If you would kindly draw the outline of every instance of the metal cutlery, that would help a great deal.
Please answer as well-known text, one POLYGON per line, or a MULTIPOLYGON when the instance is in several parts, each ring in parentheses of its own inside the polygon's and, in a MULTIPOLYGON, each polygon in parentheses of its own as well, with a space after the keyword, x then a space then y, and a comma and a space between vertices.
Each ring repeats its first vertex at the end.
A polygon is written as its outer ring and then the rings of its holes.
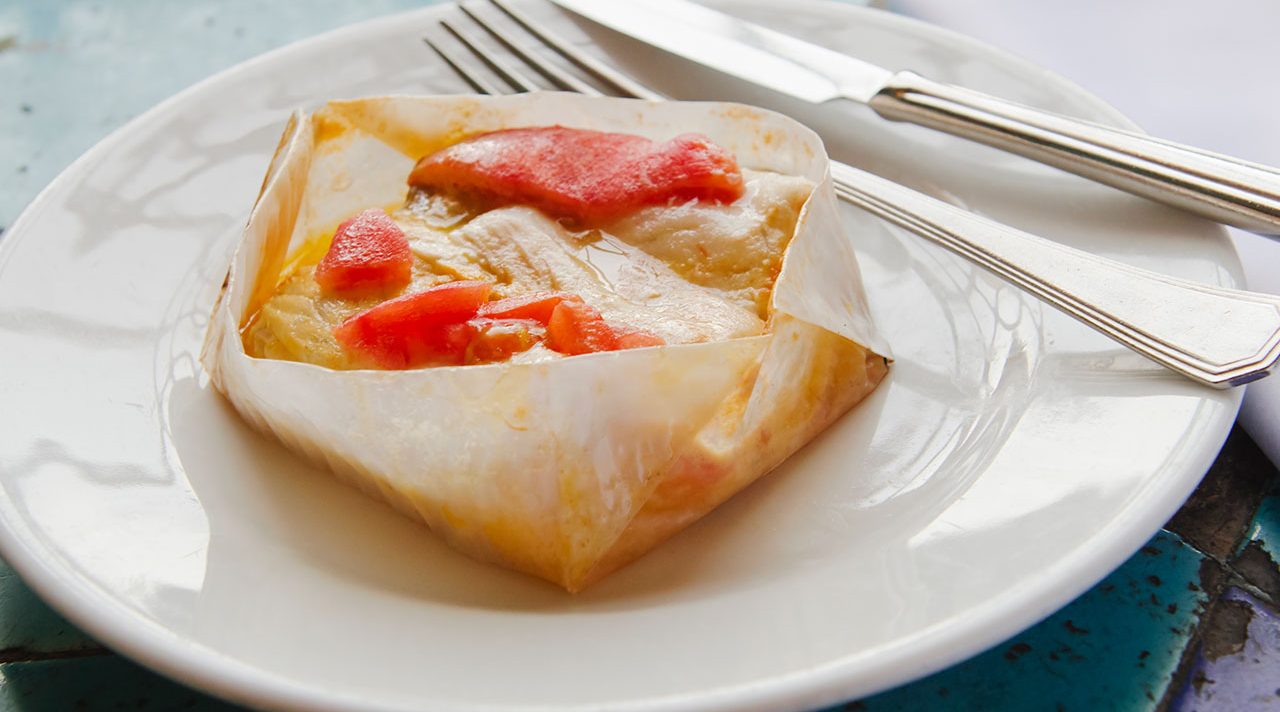
POLYGON ((662 50, 790 96, 814 103, 845 99, 867 104, 884 118, 915 123, 1012 152, 1114 187, 1206 216, 1211 219, 1265 235, 1280 236, 1280 170, 1182 145, 1038 110, 957 86, 936 82, 908 71, 896 72, 684 0, 644 0, 640 3, 611 0, 551 0, 564 8, 662 50))
MULTIPOLYGON (((832 174, 838 195, 845 201, 941 245, 1003 277, 1091 327, 1172 370, 1204 384, 1221 388, 1240 385, 1265 376, 1280 360, 1280 297, 1227 289, 1172 278, 1063 246, 965 211, 846 164, 832 162, 832 174)), ((504 81, 501 85, 490 80, 475 63, 435 40, 424 39, 449 65, 481 94, 507 94, 541 89, 537 79, 525 70, 531 70, 559 89, 603 96, 598 88, 529 50, 512 32, 465 3, 460 9, 507 50, 508 56, 499 56, 474 34, 447 20, 441 23, 471 55, 504 81)), ((489 0, 490 5, 502 11, 531 37, 568 60, 617 95, 658 100, 666 98, 572 46, 504 0, 489 0)))

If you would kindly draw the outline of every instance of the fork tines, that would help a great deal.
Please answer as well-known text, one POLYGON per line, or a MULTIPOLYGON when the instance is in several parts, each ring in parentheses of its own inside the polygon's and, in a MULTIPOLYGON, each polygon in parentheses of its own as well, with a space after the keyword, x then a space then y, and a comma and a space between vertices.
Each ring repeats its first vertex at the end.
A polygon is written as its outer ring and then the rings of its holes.
POLYGON ((464 16, 499 45, 501 49, 487 44, 457 22, 443 19, 439 24, 453 39, 452 44, 429 36, 423 41, 439 54, 452 69, 479 93, 495 95, 534 91, 544 88, 534 76, 523 70, 531 68, 552 88, 594 96, 610 95, 661 100, 665 97, 641 85, 567 42, 504 0, 488 0, 486 5, 501 12, 506 18, 500 21, 492 10, 479 10, 476 3, 461 3, 459 8, 464 16), (576 68, 595 80, 603 90, 533 50, 519 38, 532 38, 535 45, 552 50, 563 62, 576 68), (462 48, 465 52, 454 49, 449 44, 462 48), (524 65, 518 67, 513 59, 524 65))

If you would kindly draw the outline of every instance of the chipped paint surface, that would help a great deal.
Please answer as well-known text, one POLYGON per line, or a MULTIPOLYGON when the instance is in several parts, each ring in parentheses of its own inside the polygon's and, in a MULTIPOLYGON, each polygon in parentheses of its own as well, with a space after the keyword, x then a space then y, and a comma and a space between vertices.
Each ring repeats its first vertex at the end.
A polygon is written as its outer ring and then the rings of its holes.
POLYGON ((879 712, 932 709, 983 710, 1061 709, 1066 710, 1153 710, 1169 685, 1209 598, 1199 585, 1204 557, 1174 534, 1161 532, 1112 575, 1050 618, 970 660, 915 683, 848 705, 843 709, 879 712))
POLYGON ((1280 709, 1280 615, 1265 603, 1235 587, 1228 589, 1210 613, 1208 630, 1199 647, 1188 679, 1169 707, 1170 712, 1233 712, 1243 710, 1280 709))
POLYGON ((1245 540, 1241 542, 1233 560, 1233 568, 1274 606, 1280 606, 1280 479, 1272 476, 1272 486, 1251 520, 1245 540))
POLYGON ((1262 549, 1266 552, 1273 562, 1280 562, 1280 481, 1273 480, 1273 486, 1257 511, 1251 523, 1249 533, 1249 541, 1258 542, 1262 549))
POLYGON ((78 651, 98 649, 98 644, 82 633, 43 603, 22 581, 7 563, 0 561, 0 660, 12 660, 78 651))
POLYGON ((70 659, 7 663, 0 665, 0 709, 31 712, 74 710, 96 711, 101 710, 188 710, 194 712, 230 712, 240 709, 183 687, 117 656, 99 655, 70 659))

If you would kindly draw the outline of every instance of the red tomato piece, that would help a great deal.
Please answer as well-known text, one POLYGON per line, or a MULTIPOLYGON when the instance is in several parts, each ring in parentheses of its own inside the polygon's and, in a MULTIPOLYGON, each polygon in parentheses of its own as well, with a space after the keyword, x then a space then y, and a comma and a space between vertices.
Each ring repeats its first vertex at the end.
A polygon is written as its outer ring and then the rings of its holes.
POLYGON ((549 348, 564 354, 574 355, 618 349, 616 334, 597 310, 581 301, 566 300, 557 305, 552 313, 547 328, 547 344, 549 348))
POLYGON ((382 209, 369 209, 339 224, 329 248, 315 270, 314 277, 324 291, 344 296, 357 296, 363 294, 395 291, 407 286, 411 279, 412 255, 406 236, 382 209))
POLYGON ((529 350, 544 337, 546 332, 543 324, 531 319, 500 319, 476 318, 467 322, 471 335, 465 358, 467 363, 484 363, 504 361, 516 354, 529 350))
POLYGON ((618 350, 666 345, 665 339, 646 331, 629 327, 623 327, 613 326, 617 342, 618 350))
POLYGON ((485 302, 491 289, 491 284, 477 281, 455 281, 384 302, 349 318, 334 330, 334 335, 344 348, 365 357, 381 368, 400 369, 432 364, 455 364, 463 362, 471 335, 465 324, 485 302))
POLYGON ((511 297, 487 303, 480 308, 478 315, 495 319, 532 319, 544 326, 548 323, 555 307, 565 300, 581 300, 578 296, 559 292, 539 292, 521 296, 511 297))
POLYGON ((475 136, 420 159, 408 179, 411 186, 432 189, 461 189, 503 202, 536 206, 553 215, 571 217, 587 223, 597 223, 621 216, 643 206, 695 199, 732 202, 743 194, 743 177, 733 155, 704 136, 686 133, 661 144, 640 136, 553 126, 502 130, 475 136))

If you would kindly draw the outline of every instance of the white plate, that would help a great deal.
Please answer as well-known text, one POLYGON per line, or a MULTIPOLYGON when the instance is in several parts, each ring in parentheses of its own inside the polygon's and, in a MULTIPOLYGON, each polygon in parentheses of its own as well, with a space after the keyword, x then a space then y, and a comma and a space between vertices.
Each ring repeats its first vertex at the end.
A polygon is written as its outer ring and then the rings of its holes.
MULTIPOLYGON (((85 155, 36 199, 0 245, 0 543, 5 557, 59 610, 112 647, 188 683, 244 703, 303 709, 657 709, 804 708, 873 692, 953 663, 1040 619, 1091 585, 1138 548, 1176 509, 1211 462, 1234 417, 1239 393, 1209 391, 1178 380, 924 241, 848 211, 877 315, 899 358, 890 378, 871 399, 768 478, 638 563, 578 596, 456 556, 420 527, 304 464, 246 427, 209 387, 195 360, 209 307, 287 111, 332 97, 461 89, 417 39, 443 10, 434 8, 351 27, 273 52, 194 87, 137 119, 85 155)), ((1181 277, 1237 286, 1240 265, 1217 227, 983 148, 875 119, 862 109, 790 107, 832 136, 835 154, 1039 233, 1181 277)), ((1122 117, 1059 78, 955 35, 889 15, 832 4, 791 3, 784 18, 774 2, 739 2, 735 11, 866 56, 1015 99, 1118 124, 1122 117)), ((638 71, 664 88, 720 97, 740 94, 742 86, 647 55, 638 71)), ((635 48, 618 42, 620 57, 636 59, 635 48)))

